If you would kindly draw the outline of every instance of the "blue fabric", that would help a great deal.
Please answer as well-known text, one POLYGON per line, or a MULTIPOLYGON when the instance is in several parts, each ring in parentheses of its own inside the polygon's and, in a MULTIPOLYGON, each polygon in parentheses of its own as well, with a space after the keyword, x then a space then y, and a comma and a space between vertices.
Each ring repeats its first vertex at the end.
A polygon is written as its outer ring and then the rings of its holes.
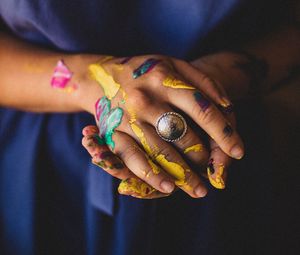
MULTIPOLYGON (((239 244, 255 233, 251 229, 251 219, 245 223, 242 219, 252 214, 260 214, 261 218, 255 216, 253 221, 268 219, 261 209, 254 210, 256 204, 251 196, 257 197, 264 190, 260 185, 251 195, 247 191, 256 183, 256 174, 267 165, 266 155, 258 155, 254 150, 246 163, 238 163, 238 175, 231 175, 238 180, 228 185, 232 189, 222 192, 211 190, 207 198, 200 200, 192 200, 180 192, 169 198, 152 201, 144 201, 118 195, 116 191, 117 181, 91 164, 89 156, 81 146, 81 130, 85 125, 94 123, 93 117, 85 113, 71 114, 36 114, 0 108, 0 225, 1 229, 0 242, 1 254, 9 255, 56 254, 106 254, 118 255, 177 254, 235 254, 231 250, 243 251, 239 244), (242 191, 242 197, 251 202, 251 208, 238 196, 232 195, 242 191), (241 188, 239 177, 247 180, 241 188), (253 174, 249 176, 249 168, 253 174)), ((151 53, 160 53, 185 58, 196 45, 200 41, 221 22, 236 9, 240 0, 189 0, 185 1, 157 0, 122 1, 50 0, 0 0, 0 16, 12 32, 25 40, 52 48, 73 52, 93 52, 116 55, 127 55, 151 53)), ((253 242, 258 245, 264 242, 257 237, 253 242)), ((250 137, 256 141, 260 137, 250 137)))
POLYGON ((239 0, 206 1, 192 0, 181 1, 167 0, 155 0, 119 1, 115 0, 105 1, 93 1, 75 0, 71 1, 51 0, 5 0, 0 2, 0 15, 7 25, 18 35, 27 40, 55 47, 66 51, 89 52, 118 55, 142 54, 146 52, 152 52, 184 57, 197 41, 202 38, 223 19, 235 9, 239 0))

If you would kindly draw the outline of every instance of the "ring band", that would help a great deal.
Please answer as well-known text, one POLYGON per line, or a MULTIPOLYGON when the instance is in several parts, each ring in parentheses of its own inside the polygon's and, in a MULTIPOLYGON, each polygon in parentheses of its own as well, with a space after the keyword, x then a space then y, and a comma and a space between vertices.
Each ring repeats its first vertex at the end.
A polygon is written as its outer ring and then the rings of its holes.
POLYGON ((156 122, 156 131, 159 136, 164 140, 168 142, 174 142, 178 141, 183 138, 187 131, 187 125, 185 119, 179 114, 175 112, 166 112, 159 117, 156 122))

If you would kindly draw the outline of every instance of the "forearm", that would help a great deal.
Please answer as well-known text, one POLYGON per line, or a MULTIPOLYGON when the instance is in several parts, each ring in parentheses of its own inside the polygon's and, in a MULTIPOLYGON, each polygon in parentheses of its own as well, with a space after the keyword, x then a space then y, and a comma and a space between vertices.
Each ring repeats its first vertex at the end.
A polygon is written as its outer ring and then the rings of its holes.
POLYGON ((40 112, 69 112, 85 110, 93 112, 93 104, 103 93, 99 86, 88 78, 88 65, 100 58, 100 56, 92 55, 72 54, 68 54, 46 50, 19 40, 4 33, 0 33, 0 106, 16 108, 24 110, 40 112), (56 64, 61 59, 64 61, 72 73, 72 77, 69 83, 76 84, 77 89, 70 93, 66 93, 61 90, 52 88, 50 83, 56 64))

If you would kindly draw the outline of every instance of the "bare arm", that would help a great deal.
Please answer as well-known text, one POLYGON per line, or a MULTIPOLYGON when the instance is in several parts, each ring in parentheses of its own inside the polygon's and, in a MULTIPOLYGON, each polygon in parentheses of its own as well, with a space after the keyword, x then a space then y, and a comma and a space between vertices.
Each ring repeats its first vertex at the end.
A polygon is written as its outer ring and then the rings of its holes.
POLYGON ((25 110, 41 112, 68 112, 86 110, 93 114, 93 104, 103 93, 100 87, 88 79, 87 74, 87 66, 98 59, 102 56, 69 54, 46 50, 19 40, 1 31, 0 38, 0 105, 25 110), (51 78, 53 74, 55 66, 60 59, 63 59, 73 75, 70 83, 78 84, 78 89, 71 93, 64 93, 52 88, 50 85, 51 78))

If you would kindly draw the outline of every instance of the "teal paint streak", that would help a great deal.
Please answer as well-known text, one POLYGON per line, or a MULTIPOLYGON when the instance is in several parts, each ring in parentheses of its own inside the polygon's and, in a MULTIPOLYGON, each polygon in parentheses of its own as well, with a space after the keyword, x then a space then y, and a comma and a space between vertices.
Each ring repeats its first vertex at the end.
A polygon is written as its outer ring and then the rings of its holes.
POLYGON ((99 116, 99 121, 98 126, 100 131, 99 134, 99 138, 103 141, 109 146, 113 149, 115 148, 115 143, 112 138, 115 128, 117 128, 121 123, 123 115, 123 109, 119 107, 118 107, 111 109, 111 101, 106 97, 102 97, 98 102, 96 106, 96 115, 99 116))

